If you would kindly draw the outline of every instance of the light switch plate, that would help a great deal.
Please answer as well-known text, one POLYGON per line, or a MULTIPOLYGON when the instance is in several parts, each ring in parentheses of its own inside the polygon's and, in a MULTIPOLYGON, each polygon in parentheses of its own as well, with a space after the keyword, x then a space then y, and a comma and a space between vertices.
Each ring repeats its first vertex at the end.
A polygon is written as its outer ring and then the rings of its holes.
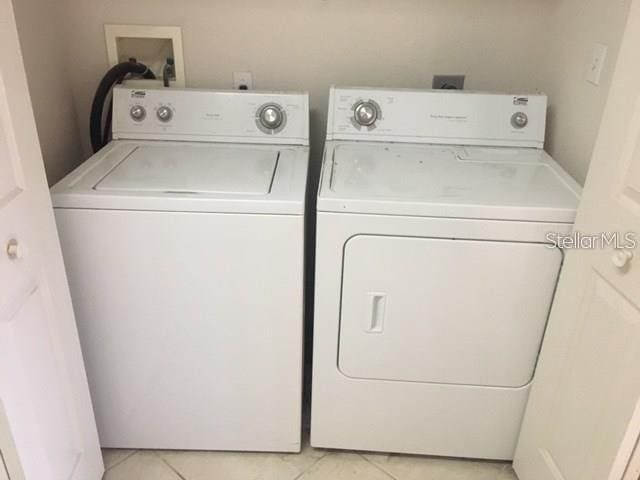
POLYGON ((608 51, 608 47, 607 45, 596 43, 593 47, 592 52, 586 71, 586 80, 594 85, 599 86, 608 51))
POLYGON ((171 80, 171 85, 184 88, 186 83, 182 39, 182 32, 180 27, 172 26, 126 25, 105 25, 105 33, 109 65, 113 66, 132 57, 148 66, 160 80, 156 81, 145 80, 145 82, 156 82, 161 84, 162 70, 166 62, 166 58, 172 56, 174 60, 175 79, 171 80))

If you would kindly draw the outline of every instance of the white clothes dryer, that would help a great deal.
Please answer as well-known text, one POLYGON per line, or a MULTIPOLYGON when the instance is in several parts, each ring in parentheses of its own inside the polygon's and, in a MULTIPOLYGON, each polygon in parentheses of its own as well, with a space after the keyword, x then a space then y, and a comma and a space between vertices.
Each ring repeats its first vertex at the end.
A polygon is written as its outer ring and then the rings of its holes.
POLYGON ((550 232, 570 233, 580 197, 580 187, 543 150, 547 101, 544 95, 520 96, 461 92, 342 88, 331 89, 328 130, 318 197, 311 443, 318 447, 496 459, 512 459, 563 257, 562 252, 551 244, 550 232))

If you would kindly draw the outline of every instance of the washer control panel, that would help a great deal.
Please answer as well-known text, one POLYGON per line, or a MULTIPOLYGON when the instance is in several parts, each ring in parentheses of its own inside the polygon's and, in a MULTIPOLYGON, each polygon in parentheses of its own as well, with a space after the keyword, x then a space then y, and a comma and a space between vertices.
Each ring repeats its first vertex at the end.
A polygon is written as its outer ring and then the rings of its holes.
POLYGON ((443 90, 403 90, 344 87, 332 87, 330 95, 327 139, 383 141, 397 141, 423 143, 528 147, 543 148, 546 124, 547 97, 543 95, 519 95, 443 90))
POLYGON ((309 116, 308 95, 304 93, 225 91, 165 88, 135 89, 125 85, 114 88, 113 139, 145 139, 228 142, 274 143, 278 144, 309 145, 309 116))

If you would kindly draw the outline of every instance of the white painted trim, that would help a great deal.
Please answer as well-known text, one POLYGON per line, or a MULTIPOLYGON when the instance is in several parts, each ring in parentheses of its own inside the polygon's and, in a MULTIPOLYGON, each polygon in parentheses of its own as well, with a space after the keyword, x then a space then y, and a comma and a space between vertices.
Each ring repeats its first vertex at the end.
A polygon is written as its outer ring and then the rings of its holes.
POLYGON ((2 401, 0 400, 0 479, 4 479, 8 477, 11 480, 25 480, 24 474, 19 459, 18 454, 13 439, 2 401))
POLYGON ((640 398, 639 398, 630 421, 611 469, 608 480, 638 480, 640 468, 640 452, 637 447, 640 436, 640 398), (635 477, 630 473, 635 461, 636 473, 635 477))
POLYGON ((638 443, 628 465, 624 476, 622 480, 636 480, 640 479, 640 443, 638 443))

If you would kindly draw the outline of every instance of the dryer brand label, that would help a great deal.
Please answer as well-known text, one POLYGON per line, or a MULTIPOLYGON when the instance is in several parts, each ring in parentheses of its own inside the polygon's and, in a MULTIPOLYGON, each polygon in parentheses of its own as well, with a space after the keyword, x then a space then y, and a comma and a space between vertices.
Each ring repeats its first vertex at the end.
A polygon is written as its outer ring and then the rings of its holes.
POLYGON ((146 94, 146 91, 142 90, 135 90, 131 91, 131 97, 134 98, 145 98, 146 94))
POLYGON ((436 120, 446 121, 457 122, 466 122, 468 121, 468 117, 463 115, 455 115, 435 114, 430 114, 430 118, 436 120))
POLYGON ((528 97, 514 97, 513 104, 516 105, 528 105, 529 100, 528 97))

